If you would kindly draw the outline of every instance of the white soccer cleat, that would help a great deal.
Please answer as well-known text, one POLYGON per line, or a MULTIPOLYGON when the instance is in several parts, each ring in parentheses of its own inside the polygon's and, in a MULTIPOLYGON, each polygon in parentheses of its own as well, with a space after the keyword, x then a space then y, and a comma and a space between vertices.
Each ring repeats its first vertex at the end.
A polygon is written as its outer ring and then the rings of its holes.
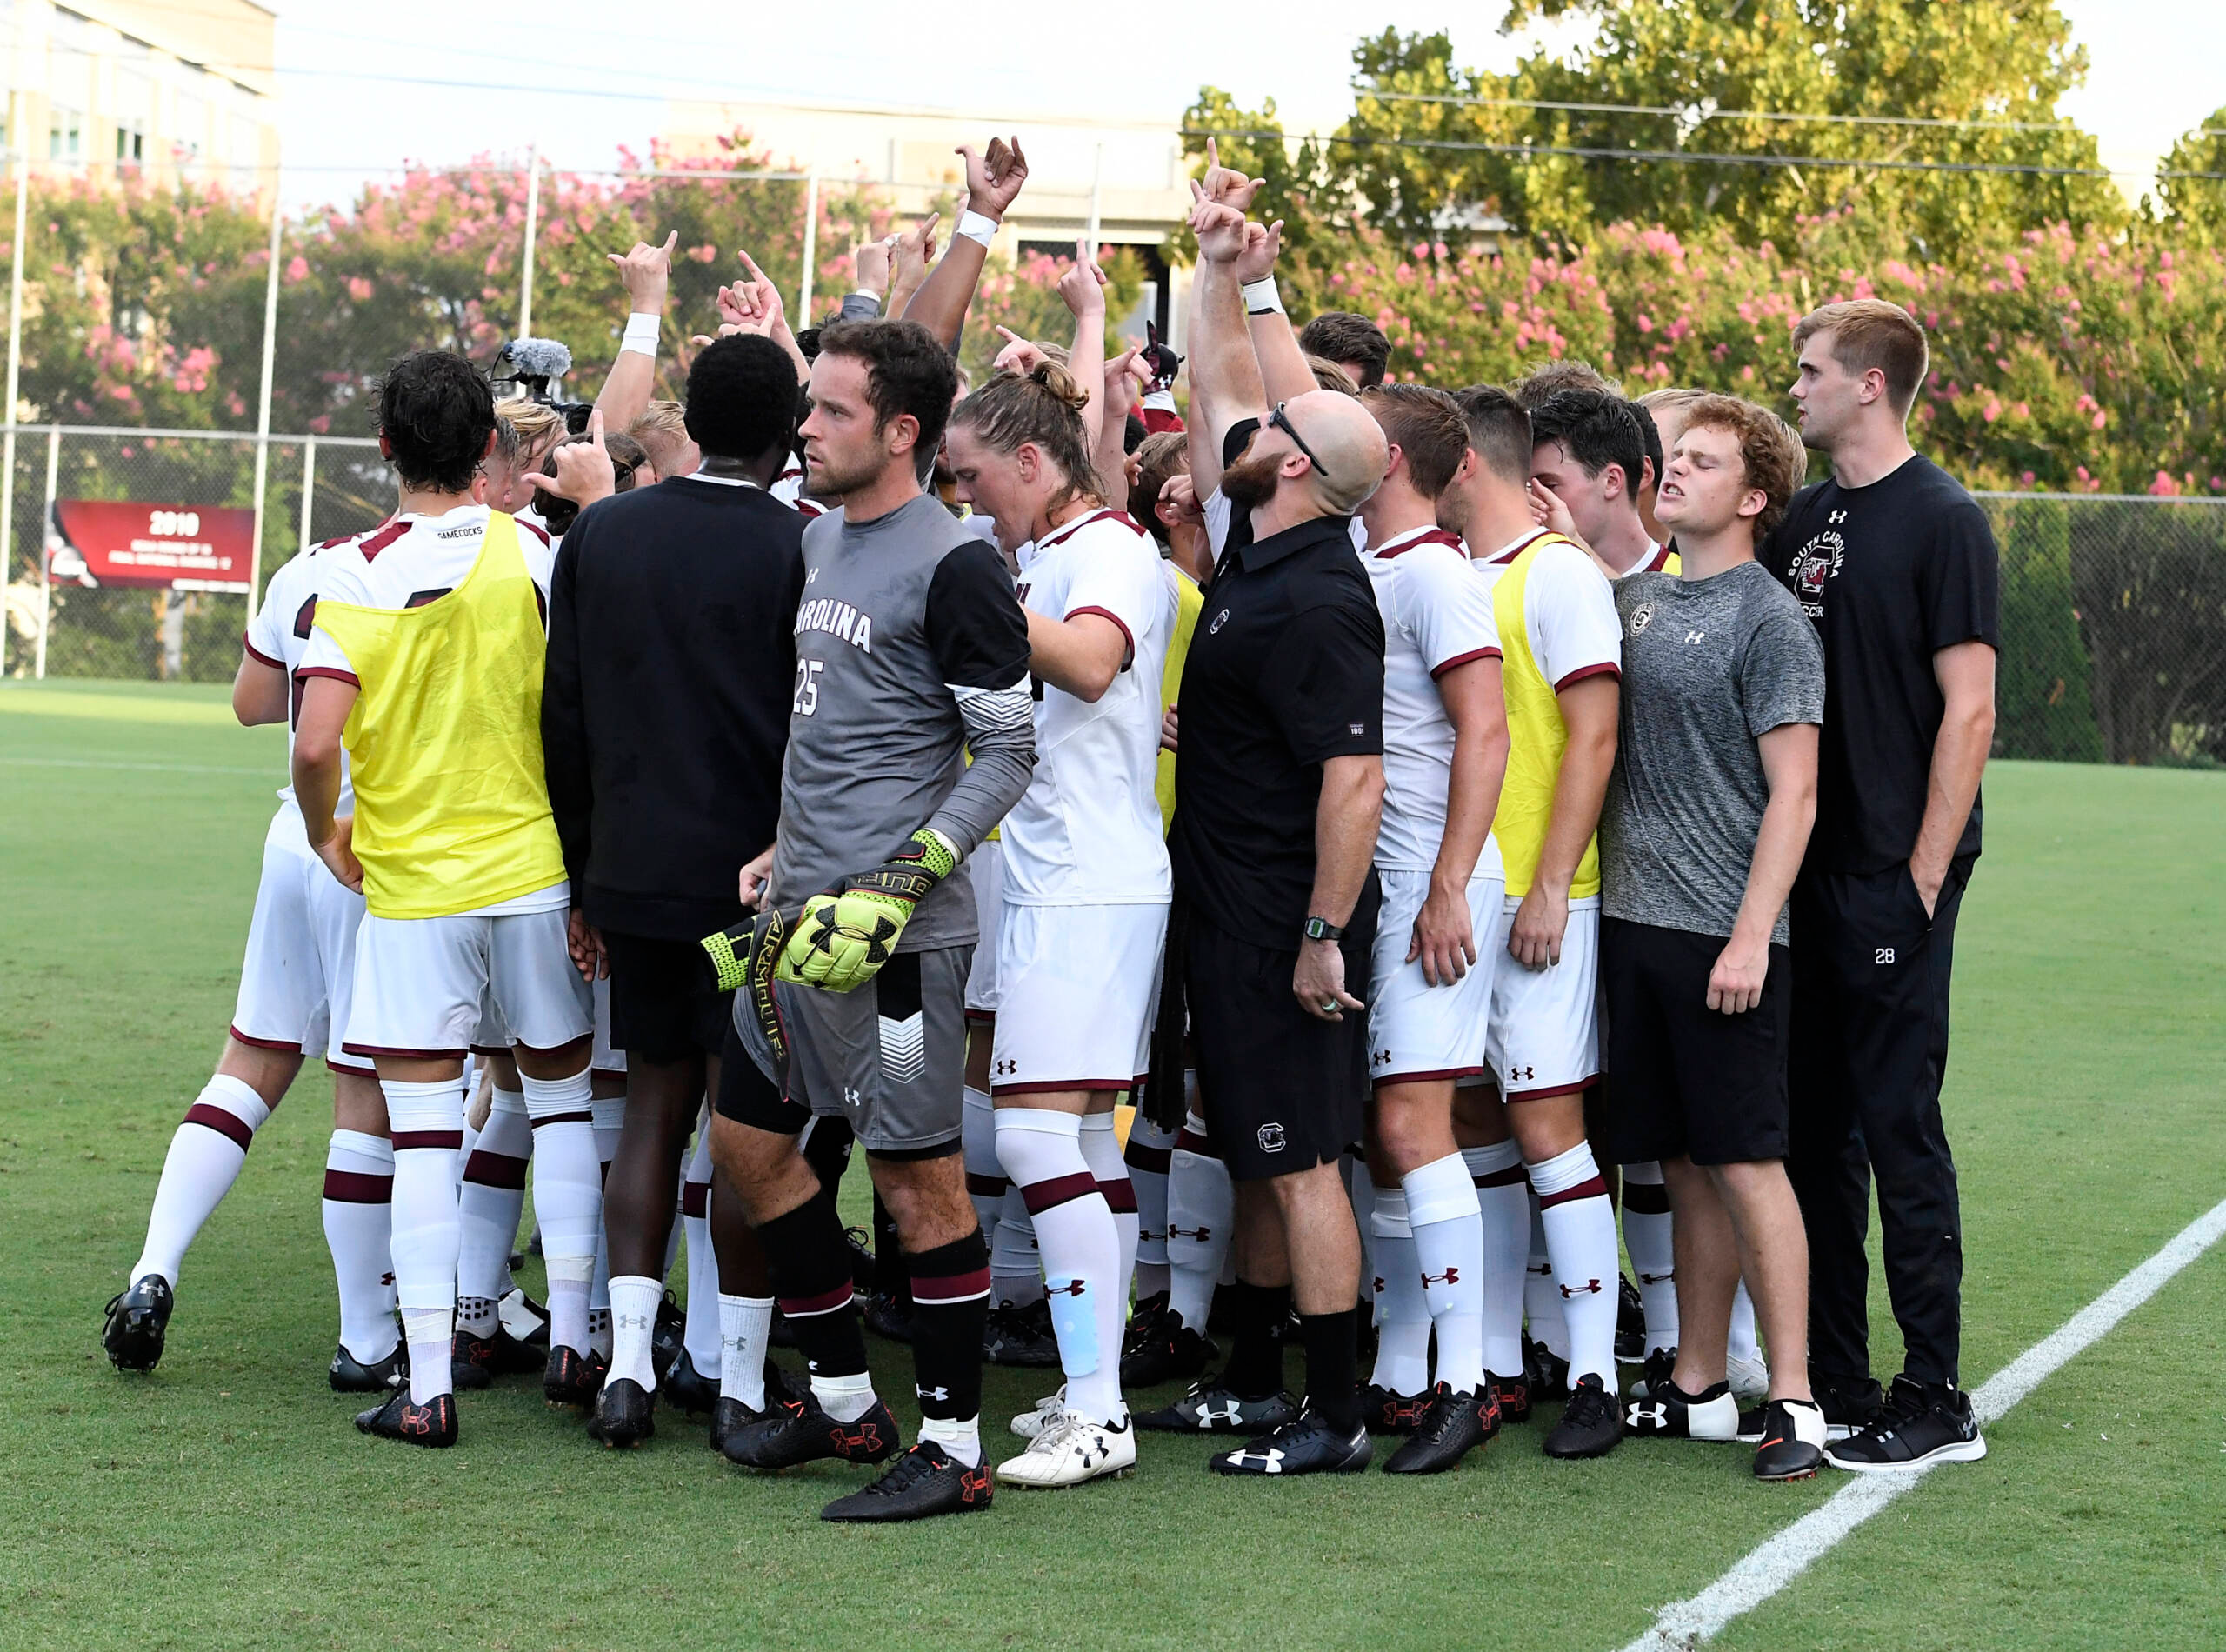
POLYGON ((1727 1375, 1732 1396, 1743 1407, 1758 1405, 1767 1397, 1769 1390, 1769 1375, 1767 1364, 1762 1359, 1746 1359, 1733 1357, 1727 1360, 1727 1375))
POLYGON ((1038 1434, 1022 1455, 999 1464, 996 1475, 1000 1482, 1020 1489, 1057 1489, 1080 1484, 1091 1480, 1123 1476, 1133 1471, 1136 1460, 1135 1429, 1125 1416, 1117 1424, 1096 1423, 1063 1409, 1056 1422, 1038 1434))
POLYGON ((1066 1412, 1066 1389, 1063 1383, 1056 1392, 1038 1402, 1034 1410, 1013 1417, 1009 1423, 1010 1432, 1024 1440, 1034 1440, 1057 1423, 1066 1412))

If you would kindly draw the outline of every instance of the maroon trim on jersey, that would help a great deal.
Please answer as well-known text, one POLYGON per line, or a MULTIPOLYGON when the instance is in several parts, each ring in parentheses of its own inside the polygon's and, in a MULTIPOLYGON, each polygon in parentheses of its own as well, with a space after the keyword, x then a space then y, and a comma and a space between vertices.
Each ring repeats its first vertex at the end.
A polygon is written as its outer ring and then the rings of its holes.
POLYGON ((790 1318, 817 1316, 847 1307, 854 1296, 854 1286, 846 1282, 832 1289, 812 1296, 778 1299, 783 1315, 790 1318))
POLYGON ((462 1130, 427 1130, 423 1131, 394 1131, 390 1138, 393 1149, 397 1151, 421 1149, 455 1150, 461 1148, 463 1138, 462 1130))
POLYGON ((197 1102, 188 1109, 182 1122, 201 1125, 227 1137, 244 1151, 250 1147, 255 1131, 246 1122, 224 1109, 209 1104, 197 1102))
POLYGON ((579 1110, 531 1118, 530 1128, 536 1131, 546 1126, 571 1123, 593 1123, 592 1110, 579 1110))
POLYGON ((1135 640, 1127 623, 1116 614, 1101 606, 1092 604, 1072 610, 1064 617, 1069 621, 1087 615, 1092 615, 1107 619, 1119 629, 1124 639, 1124 656, 1121 669, 1125 671, 1133 662, 1136 653, 1135 640))
POLYGON ((397 516, 363 540, 357 548, 367 563, 373 561, 378 554, 405 535, 409 525, 397 516))
POLYGON ((1402 537, 1383 549, 1370 554, 1385 560, 1392 559, 1412 549, 1426 544, 1445 544, 1458 550, 1463 549, 1463 543, 1459 536, 1442 529, 1434 528, 1414 532, 1411 537, 1402 537))
POLYGON ((1483 560, 1487 565, 1496 566, 1510 564, 1514 560, 1542 538, 1550 534, 1558 540, 1563 537, 1543 527, 1503 552, 1483 560))
POLYGON ((1554 686, 1556 694, 1576 683, 1597 676, 1620 676, 1620 668, 1616 663, 1603 662, 1576 669, 1558 681, 1554 686))
POLYGON ((994 1026, 996 1016, 996 1011, 970 1007, 966 1008, 963 1013, 965 1022, 970 1025, 994 1026))
POLYGON ((228 1028, 228 1036, 241 1044, 260 1049, 302 1054, 299 1040, 269 1039, 246 1035, 235 1025, 228 1028))
POLYGON ((1124 1152, 1124 1161, 1132 1171, 1162 1175, 1169 1174, 1171 1160, 1171 1149, 1152 1147, 1132 1136, 1124 1152))
POLYGON ((993 1084, 991 1093, 993 1096, 1075 1091, 1123 1091, 1131 1088, 1134 1081, 1129 1077, 1116 1078, 1072 1079, 1020 1082, 1010 1084, 993 1084))
POLYGON ((353 673, 335 668, 303 667, 295 671, 294 676, 297 680, 317 677, 328 678, 345 683, 350 686, 360 689, 360 680, 353 673))
POLYGON ((970 1171, 966 1173, 967 1191, 970 1196, 988 1198, 1002 1196, 1010 1186, 1009 1181, 1003 1177, 970 1171))
POLYGON ((703 1218, 708 1216, 710 1184, 707 1182, 687 1181, 683 1184, 680 1212, 683 1217, 703 1218))
POLYGON ((1510 1103, 1539 1100, 1582 1092, 1598 1083, 1597 1073, 1574 1082, 1557 1085, 1520 1090, 1504 1091, 1503 1100, 1510 1103))
POLYGON ((511 1190, 523 1190, 525 1186, 529 1160, 476 1147, 467 1160, 463 1180, 477 1185, 511 1190))
POLYGON ((1084 1172, 1050 1178, 1038 1182, 1021 1185, 1021 1193, 1031 1217, 1097 1191, 1099 1184, 1090 1174, 1084 1172))
POLYGON ((1502 651, 1498 647, 1486 647, 1459 655, 1447 660, 1432 669, 1430 674, 1434 680, 1458 667, 1481 659, 1498 659, 1503 657, 1502 651))
POLYGON ((263 664, 275 669, 284 669, 283 661, 269 656, 255 647, 244 631, 241 641, 243 651, 250 656, 263 664))
POLYGON ((1036 548, 1039 554, 1070 536, 1081 529, 1100 521, 1116 521, 1141 536, 1145 530, 1124 511, 1106 507, 1056 527, 1037 542, 1036 548))
POLYGON ((1133 1184, 1130 1178, 1124 1176, 1117 1180, 1098 1180, 1096 1184, 1097 1191, 1103 1196, 1113 1214, 1135 1214, 1138 1208, 1133 1184))
POLYGON ((324 1176, 323 1196, 325 1200, 339 1202, 383 1204, 391 1202, 393 1177, 327 1168, 324 1176))
POLYGON ((1526 1171, 1519 1159, 1516 1164, 1472 1178, 1475 1188, 1482 1189, 1524 1184, 1527 1180, 1526 1171))
POLYGON ((962 1274, 934 1277, 914 1276, 911 1281, 911 1297, 916 1305, 944 1306, 987 1296, 990 1288, 990 1271, 986 1265, 962 1274))
POLYGON ((1665 543, 1655 547, 1650 556, 1639 569, 1634 571, 1650 572, 1666 571, 1666 565, 1671 552, 1669 545, 1665 543))
POLYGON ((546 529, 537 523, 521 517, 513 517, 516 525, 537 535, 545 546, 553 544, 552 537, 546 529))
POLYGON ((298 640, 307 641, 310 635, 318 599, 313 592, 306 599, 297 612, 293 623, 293 635, 298 640))
POLYGON ((1457 1069, 1388 1074, 1372 1080, 1373 1086, 1379 1090, 1388 1085, 1461 1079, 1482 1074, 1487 1070, 1484 1067, 1474 1065, 1457 1069))
POLYGON ((1594 1196, 1606 1197, 1607 1189, 1604 1176, 1596 1175, 1571 1187, 1551 1194, 1539 1193, 1538 1197, 1541 1209, 1550 1209, 1566 1202, 1594 1196))

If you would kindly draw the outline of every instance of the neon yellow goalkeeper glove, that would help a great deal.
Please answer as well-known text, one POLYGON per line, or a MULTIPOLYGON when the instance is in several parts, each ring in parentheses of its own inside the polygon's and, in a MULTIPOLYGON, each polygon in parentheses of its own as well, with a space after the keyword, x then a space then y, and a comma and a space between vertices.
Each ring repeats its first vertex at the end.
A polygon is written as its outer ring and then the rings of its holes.
POLYGON ((845 994, 867 982, 889 961, 915 909, 958 863, 955 848, 938 833, 923 827, 891 858, 873 869, 845 878, 839 887, 809 898, 781 956, 776 978, 845 994))

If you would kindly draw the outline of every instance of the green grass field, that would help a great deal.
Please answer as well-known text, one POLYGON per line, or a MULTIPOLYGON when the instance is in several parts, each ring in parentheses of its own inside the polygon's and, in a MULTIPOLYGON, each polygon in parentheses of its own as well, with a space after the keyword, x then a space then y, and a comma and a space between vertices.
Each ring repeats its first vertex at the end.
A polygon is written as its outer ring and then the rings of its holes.
MULTIPOLYGON (((814 1517, 858 1472, 825 1466, 770 1482, 732 1471, 676 1419, 642 1453, 605 1454, 524 1384, 465 1399, 462 1449, 435 1456, 363 1439, 323 1380, 336 1320, 317 1203, 330 1093, 312 1068, 262 1135, 243 1179, 188 1258, 164 1363, 149 1378, 112 1372, 97 1345, 102 1303, 123 1283, 170 1131, 207 1076, 227 1022, 283 736, 233 726, 220 691, 142 685, 0 685, 0 1645, 18 1646, 895 1647, 907 1645, 1616 1648, 1841 1484, 1755 1485, 1742 1450, 1631 1442, 1599 1463, 1549 1464, 1530 1426, 1442 1480, 1230 1484, 1206 1475, 1204 1444, 1150 1436, 1133 1479, 1068 1494, 1003 1494, 986 1516, 889 1530, 828 1528, 814 1517)), ((2226 929, 2226 776, 2003 763, 1988 777, 1988 846, 1963 915, 1949 1115, 1962 1170, 1968 1257, 1966 1377, 1973 1385, 2059 1325, 2226 1192, 2226 1041, 2217 943, 2226 929)), ((1729 1648, 2219 1648, 2226 1637, 2226 1247, 2205 1256, 1991 1430, 1988 1460, 1939 1471, 1715 1644, 1729 1648)), ((984 1429, 1037 1397, 1031 1376, 992 1370, 984 1429)), ((876 1344, 890 1393, 905 1394, 908 1366, 876 1344)), ((1873 1312, 1885 1372, 1897 1350, 1882 1297, 1873 1312)))

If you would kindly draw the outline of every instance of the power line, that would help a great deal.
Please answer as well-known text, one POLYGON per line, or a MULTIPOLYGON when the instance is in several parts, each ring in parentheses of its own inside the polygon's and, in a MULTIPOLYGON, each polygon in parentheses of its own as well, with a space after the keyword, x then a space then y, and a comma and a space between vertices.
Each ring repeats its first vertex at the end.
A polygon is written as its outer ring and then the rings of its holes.
POLYGON ((1503 107, 1578 112, 1633 114, 1689 118, 1700 121, 1741 119, 1803 123, 1930 128, 1952 128, 2072 133, 2079 129, 2063 121, 2043 123, 1993 120, 1708 109, 1700 102, 1689 105, 1645 105, 1384 91, 1355 82, 1351 88, 1356 97, 1369 101, 1423 103, 1468 107, 1503 107))

